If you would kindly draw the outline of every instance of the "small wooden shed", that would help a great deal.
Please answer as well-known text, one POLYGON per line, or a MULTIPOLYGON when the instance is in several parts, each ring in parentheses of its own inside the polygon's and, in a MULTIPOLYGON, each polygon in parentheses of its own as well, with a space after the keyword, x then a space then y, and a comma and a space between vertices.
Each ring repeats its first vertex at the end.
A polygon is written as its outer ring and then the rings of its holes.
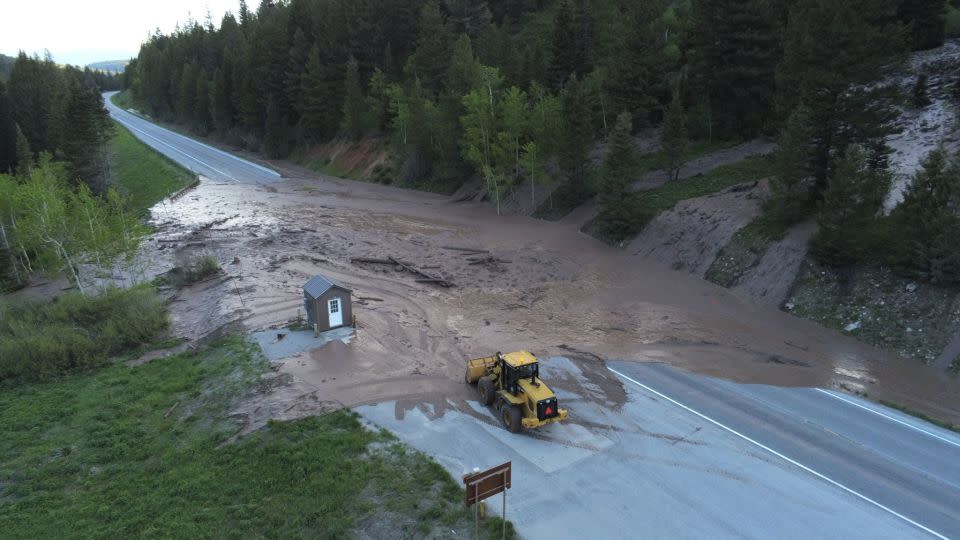
POLYGON ((303 286, 305 308, 308 324, 315 325, 320 332, 352 324, 352 291, 333 282, 321 275, 316 275, 303 286))

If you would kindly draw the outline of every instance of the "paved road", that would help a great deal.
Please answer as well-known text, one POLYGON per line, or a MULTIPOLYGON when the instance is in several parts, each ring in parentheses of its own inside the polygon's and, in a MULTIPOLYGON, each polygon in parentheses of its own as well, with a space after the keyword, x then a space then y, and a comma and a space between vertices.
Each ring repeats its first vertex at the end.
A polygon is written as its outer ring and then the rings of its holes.
POLYGON ((280 174, 268 168, 254 163, 166 129, 114 105, 109 99, 115 92, 104 93, 104 100, 111 117, 128 129, 139 139, 148 145, 194 173, 218 182, 232 182, 265 184, 280 180, 280 174))
MULTIPOLYGON (((487 419, 448 410, 439 415, 429 407, 399 414, 393 402, 357 408, 365 418, 396 433, 404 441, 434 457, 456 477, 476 467, 486 468, 511 459, 514 467, 514 489, 510 492, 507 514, 529 538, 798 538, 960 538, 960 437, 900 413, 850 396, 811 389, 742 385, 679 371, 664 365, 610 362, 627 391, 628 401, 618 410, 606 403, 598 387, 585 383, 579 391, 559 390, 558 395, 570 410, 570 423, 547 426, 533 434, 511 435, 491 416, 487 419)), ((554 381, 572 380, 583 375, 567 358, 553 358, 543 362, 544 375, 554 381)), ((500 499, 494 499, 489 508, 499 514, 500 499)), ((487 409, 475 403, 476 412, 487 415, 487 409)))
POLYGON ((788 388, 739 384, 712 378, 694 376, 662 365, 613 362, 609 367, 630 385, 667 400, 706 423, 735 434, 747 444, 775 459, 780 459, 840 490, 933 536, 960 538, 960 438, 956 434, 882 406, 844 394, 818 389, 788 388))

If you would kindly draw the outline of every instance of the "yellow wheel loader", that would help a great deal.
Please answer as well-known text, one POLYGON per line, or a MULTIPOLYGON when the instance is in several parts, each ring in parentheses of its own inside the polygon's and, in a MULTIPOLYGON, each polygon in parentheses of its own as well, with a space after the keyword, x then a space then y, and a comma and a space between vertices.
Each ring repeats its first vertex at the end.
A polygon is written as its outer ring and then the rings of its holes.
POLYGON ((488 406, 494 405, 505 427, 512 432, 519 432, 521 428, 535 428, 546 424, 563 420, 567 417, 567 410, 558 408, 558 401, 555 395, 539 377, 538 359, 528 351, 520 351, 504 354, 499 352, 492 356, 468 360, 465 379, 468 384, 477 384, 481 402, 488 406))

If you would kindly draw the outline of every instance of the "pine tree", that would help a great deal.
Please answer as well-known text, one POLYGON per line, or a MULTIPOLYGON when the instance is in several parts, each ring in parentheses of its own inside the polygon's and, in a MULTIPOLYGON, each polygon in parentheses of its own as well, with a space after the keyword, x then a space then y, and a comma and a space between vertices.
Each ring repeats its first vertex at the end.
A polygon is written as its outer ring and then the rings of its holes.
POLYGON ((364 97, 360 85, 358 64, 355 58, 351 56, 347 64, 345 82, 341 131, 349 138, 359 138, 363 133, 364 97))
POLYGON ((818 215, 819 230, 811 240, 811 253, 820 261, 832 266, 844 267, 867 260, 878 251, 879 216, 891 183, 890 172, 882 170, 871 170, 867 163, 867 153, 857 145, 850 145, 838 163, 823 194, 818 215))
POLYGON ((560 136, 559 149, 559 163, 562 171, 566 174, 570 188, 575 197, 579 199, 586 198, 590 192, 590 187, 587 182, 588 162, 589 151, 594 139, 594 132, 591 120, 591 101, 585 85, 575 75, 566 82, 560 97, 561 101, 563 125, 560 136))
POLYGON ((662 137, 662 151, 666 158, 666 166, 670 181, 676 181, 679 176, 688 143, 686 131, 686 122, 682 99, 679 92, 675 92, 665 115, 662 137))
POLYGON ((949 158, 944 150, 938 149, 927 156, 905 193, 903 202, 896 207, 891 214, 893 241, 888 244, 892 263, 903 272, 913 276, 925 277, 936 283, 960 283, 960 252, 957 248, 960 237, 960 215, 956 212, 960 205, 960 158, 956 155, 949 158))
POLYGON ((449 16, 449 22, 452 24, 454 33, 464 33, 474 40, 478 37, 481 31, 490 25, 492 18, 489 8, 486 1, 466 0, 444 0, 449 16))
POLYGON ((178 120, 182 124, 192 125, 193 123, 195 108, 197 81, 200 75, 198 66, 194 63, 189 63, 184 68, 179 80, 176 103, 178 120))
POLYGON ((210 111, 210 83, 202 73, 197 79, 194 102, 193 119, 194 132, 202 136, 206 136, 209 132, 211 124, 210 111))
POLYGON ((788 226, 798 222, 811 210, 812 196, 812 183, 810 182, 809 167, 812 155, 811 145, 813 128, 810 124, 810 112, 804 105, 800 104, 794 110, 780 134, 778 141, 778 148, 775 155, 775 177, 770 181, 771 194, 765 205, 766 214, 783 225, 788 226))
POLYGON ((60 146, 64 120, 63 115, 67 96, 65 74, 49 57, 41 61, 38 57, 31 58, 20 52, 13 66, 7 88, 10 98, 14 120, 20 127, 35 152, 54 151, 60 146))
POLYGON ((611 65, 608 83, 609 93, 613 102, 613 113, 629 112, 639 126, 646 125, 650 120, 651 113, 657 110, 666 69, 660 43, 660 37, 652 25, 662 12, 662 2, 655 0, 634 5, 632 18, 625 37, 623 50, 616 62, 611 65))
POLYGON ((112 134, 112 124, 103 103, 101 94, 95 89, 86 87, 77 82, 72 85, 66 111, 66 120, 64 134, 63 152, 71 164, 71 171, 75 179, 85 183, 94 193, 105 194, 109 183, 106 154, 106 144, 112 134))
POLYGON ((226 135, 233 126, 234 112, 230 86, 230 82, 231 78, 227 75, 226 66, 223 68, 219 68, 215 71, 212 85, 210 91, 210 103, 213 126, 221 136, 226 135))
MULTIPOLYGON (((813 150, 810 173, 814 177, 816 192, 822 193, 838 157, 844 156, 846 147, 851 144, 860 144, 881 153, 886 151, 882 142, 892 130, 897 114, 891 101, 893 89, 885 84, 873 84, 892 72, 904 57, 905 48, 903 27, 895 21, 898 0, 850 0, 842 2, 831 2, 824 0, 798 0, 791 11, 785 34, 784 58, 778 68, 777 79, 778 92, 777 105, 782 118, 787 118, 795 106, 801 101, 809 108, 813 132, 813 150)), ((884 161, 880 155, 871 157, 877 163, 884 161)))
POLYGON ((406 68, 408 76, 419 79, 423 87, 435 93, 440 90, 450 55, 452 36, 447 21, 442 13, 436 0, 432 0, 423 5, 421 12, 419 30, 416 49, 409 59, 406 68))
POLYGON ((239 19, 241 27, 247 28, 252 20, 252 16, 245 0, 240 0, 239 5, 239 19))
POLYGON ((552 56, 547 75, 547 85, 557 91, 561 89, 571 74, 583 74, 577 72, 588 63, 585 57, 584 47, 581 39, 582 31, 578 23, 575 10, 569 0, 560 0, 554 20, 552 43, 552 56))
POLYGON ((6 86, 0 80, 0 174, 11 172, 15 168, 17 160, 17 127, 13 118, 13 113, 11 104, 6 90, 6 86))
POLYGON ((282 117, 278 100, 273 96, 269 96, 267 105, 266 116, 266 120, 264 128, 264 149, 267 156, 273 158, 280 158, 285 156, 287 149, 282 117))
POLYGON ((924 50, 934 48, 943 44, 946 36, 945 20, 946 12, 946 2, 939 0, 904 0, 899 7, 898 16, 902 21, 910 26, 910 42, 913 50, 924 50))
POLYGON ((328 73, 328 68, 321 60, 321 55, 319 45, 314 45, 308 57, 307 65, 302 79, 297 109, 300 117, 300 128, 302 136, 307 142, 317 142, 328 139, 340 124, 340 103, 335 96, 342 93, 342 86, 334 87, 335 81, 328 73))
POLYGON ((706 91, 715 132, 722 136, 754 137, 770 122, 773 111, 775 88, 775 70, 782 53, 780 38, 782 13, 778 2, 767 0, 694 0, 693 5, 693 20, 688 53, 691 58, 691 77, 694 86, 706 91))
POLYGON ((632 123, 629 113, 624 112, 619 115, 610 136, 609 147, 601 169, 601 181, 598 194, 600 209, 595 222, 596 229, 600 236, 610 241, 617 243, 635 234, 637 221, 632 211, 632 205, 635 195, 630 187, 637 169, 638 157, 632 134, 632 123))
POLYGON ((470 39, 467 35, 461 35, 453 45, 451 57, 444 79, 444 89, 458 99, 480 85, 480 64, 475 57, 470 39))
POLYGON ((15 150, 16 148, 16 170, 17 176, 26 177, 31 174, 34 163, 34 156, 29 143, 25 135, 18 125, 15 125, 16 137, 15 150))

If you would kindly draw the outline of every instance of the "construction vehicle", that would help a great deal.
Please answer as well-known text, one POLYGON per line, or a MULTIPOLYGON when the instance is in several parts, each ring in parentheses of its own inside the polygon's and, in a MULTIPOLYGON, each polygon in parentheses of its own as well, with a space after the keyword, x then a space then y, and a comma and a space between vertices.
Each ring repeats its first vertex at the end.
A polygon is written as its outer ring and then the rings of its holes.
POLYGON ((521 428, 534 428, 567 419, 567 411, 558 407, 557 397, 539 377, 539 366, 537 358, 527 350, 504 354, 497 352, 494 356, 471 359, 467 364, 465 379, 468 384, 477 384, 481 402, 487 406, 493 405, 500 416, 505 427, 513 433, 519 432, 521 428))

